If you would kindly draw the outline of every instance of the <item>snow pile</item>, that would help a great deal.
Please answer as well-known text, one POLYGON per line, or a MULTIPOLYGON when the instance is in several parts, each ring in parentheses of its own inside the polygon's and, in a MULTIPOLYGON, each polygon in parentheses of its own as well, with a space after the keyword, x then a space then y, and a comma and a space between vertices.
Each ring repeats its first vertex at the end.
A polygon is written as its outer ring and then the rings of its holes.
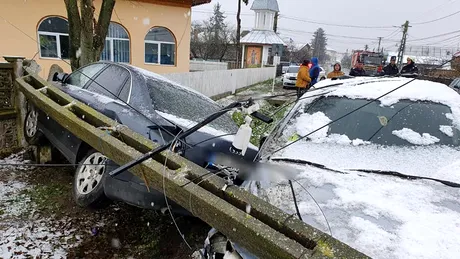
MULTIPOLYGON (((300 136, 304 136, 331 122, 331 120, 322 112, 317 112, 313 114, 304 113, 300 115, 297 119, 296 127, 296 131, 300 136)), ((310 135, 309 134, 309 138, 313 140, 327 137, 329 127, 327 126, 310 135)))
POLYGON ((436 143, 440 141, 441 140, 429 134, 430 133, 425 133, 421 134, 407 128, 404 128, 400 130, 396 130, 392 131, 392 134, 413 144, 418 145, 431 145, 436 143))
POLYGON ((357 139, 351 140, 348 136, 340 134, 331 134, 326 137, 317 139, 312 141, 314 143, 334 143, 342 145, 348 145, 352 144, 354 146, 364 145, 371 144, 371 142, 362 140, 363 139, 357 139))
MULTIPOLYGON (((429 181, 411 181, 394 177, 357 173, 341 174, 309 167, 294 166, 304 170, 297 180, 312 194, 324 212, 332 230, 333 236, 373 258, 456 258, 460 252, 460 236, 458 232, 460 224, 460 210, 458 204, 460 193, 457 189, 429 181)), ((293 183, 302 217, 306 222, 329 234, 325 219, 311 197, 298 184, 293 183)), ((288 212, 295 213, 294 206, 288 185, 279 185, 266 189, 270 202, 288 212)), ((293 164, 282 163, 287 167, 293 164)))
POLYGON ((440 125, 440 131, 442 132, 446 135, 450 137, 453 137, 454 135, 452 126, 444 125, 440 125))

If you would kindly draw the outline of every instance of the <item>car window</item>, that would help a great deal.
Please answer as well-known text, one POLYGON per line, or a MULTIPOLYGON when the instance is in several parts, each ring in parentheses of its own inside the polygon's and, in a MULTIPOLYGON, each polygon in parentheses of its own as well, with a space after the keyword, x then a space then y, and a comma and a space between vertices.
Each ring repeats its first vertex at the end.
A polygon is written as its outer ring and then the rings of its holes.
POLYGON ((127 102, 128 102, 129 96, 131 85, 131 80, 128 79, 124 85, 119 95, 119 98, 124 101, 127 102))
MULTIPOLYGON (((164 113, 170 114, 180 118, 186 119, 195 122, 199 122, 214 113, 220 110, 221 108, 218 104, 196 93, 174 84, 152 77, 148 77, 147 81, 147 85, 154 109, 164 113)), ((236 132, 238 128, 234 122, 227 113, 209 124, 210 126, 223 132, 232 133, 236 132)))
POLYGON ((67 84, 69 84, 80 87, 84 87, 88 81, 92 78, 107 65, 102 63, 101 63, 97 63, 95 64, 89 65, 82 68, 70 74, 70 75, 66 81, 67 84))
POLYGON ((120 66, 116 65, 111 65, 102 72, 102 73, 98 75, 94 81, 89 84, 88 90, 94 92, 104 95, 108 97, 116 99, 122 88, 128 79, 130 75, 128 70, 120 66))
MULTIPOLYGON (((351 139, 359 139, 383 145, 395 145, 399 146, 412 144, 397 136, 394 131, 398 131, 405 128, 421 134, 428 134, 438 139, 437 145, 447 145, 460 146, 460 132, 452 123, 448 118, 451 111, 449 107, 441 104, 424 101, 401 100, 392 106, 381 106, 379 102, 374 102, 364 107, 331 125, 328 130, 328 134, 335 134, 344 135, 351 139), (452 131, 451 136, 445 134, 441 129, 447 127, 452 131)), ((353 99, 336 97, 323 98, 309 106, 305 106, 305 112, 311 114, 321 112, 332 121, 353 110, 366 104, 369 100, 359 99, 353 99)))
POLYGON ((301 67, 289 67, 287 72, 290 73, 298 73, 298 72, 300 68, 301 67))

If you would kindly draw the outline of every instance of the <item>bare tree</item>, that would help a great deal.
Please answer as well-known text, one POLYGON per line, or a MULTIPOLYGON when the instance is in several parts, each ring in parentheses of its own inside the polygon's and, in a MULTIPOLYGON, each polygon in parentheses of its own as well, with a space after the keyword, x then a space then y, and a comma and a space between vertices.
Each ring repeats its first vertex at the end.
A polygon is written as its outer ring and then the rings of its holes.
POLYGON ((227 54, 229 48, 235 43, 235 35, 233 29, 229 28, 228 24, 225 23, 225 18, 224 13, 219 9, 221 8, 220 4, 216 4, 214 8, 214 14, 209 20, 202 22, 195 22, 192 24, 191 35, 191 52, 193 56, 202 58, 206 60, 211 59, 215 59, 222 61, 227 54))
POLYGON ((90 63, 98 61, 104 48, 105 40, 116 0, 102 0, 100 11, 98 17, 95 16, 95 11, 94 0, 64 0, 67 12, 69 24, 70 52, 70 57, 71 65, 73 70, 77 69, 82 66, 90 63))

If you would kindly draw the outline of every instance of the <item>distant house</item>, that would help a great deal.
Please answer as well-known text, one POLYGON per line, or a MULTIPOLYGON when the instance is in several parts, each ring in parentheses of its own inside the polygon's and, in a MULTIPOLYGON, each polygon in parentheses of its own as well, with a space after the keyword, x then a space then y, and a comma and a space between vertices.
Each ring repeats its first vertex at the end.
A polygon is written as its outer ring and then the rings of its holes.
MULTIPOLYGON (((211 0, 141 0, 122 1, 118 0, 115 6, 106 40, 105 48, 101 56, 102 60, 127 63, 158 73, 185 72, 189 71, 191 7, 211 2, 211 0)), ((3 17, 6 21, 0 21, 0 30, 3 34, 0 38, 0 56, 8 55, 23 56, 29 59, 34 58, 42 67, 41 75, 46 77, 52 64, 58 64, 70 72, 69 60, 69 32, 66 8, 63 0, 36 0, 32 1, 0 0, 0 7, 3 17)), ((95 7, 99 8, 102 0, 95 0, 95 7)))
POLYGON ((279 8, 277 0, 254 0, 251 8, 255 13, 255 24, 253 29, 240 40, 243 47, 242 56, 242 67, 254 67, 272 64, 273 57, 277 54, 282 57, 283 46, 286 45, 279 35, 275 33, 273 29, 276 13, 279 12, 279 8))

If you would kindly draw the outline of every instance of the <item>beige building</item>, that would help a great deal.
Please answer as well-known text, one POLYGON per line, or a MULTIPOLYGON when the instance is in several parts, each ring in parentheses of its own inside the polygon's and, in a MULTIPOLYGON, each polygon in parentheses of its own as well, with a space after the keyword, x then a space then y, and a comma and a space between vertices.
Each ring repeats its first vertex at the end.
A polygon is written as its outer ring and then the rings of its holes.
MULTIPOLYGON (((189 64, 191 19, 191 7, 211 2, 211 0, 117 0, 112 16, 104 50, 101 56, 102 60, 128 63, 158 73, 189 72, 189 64)), ((47 77, 51 64, 58 64, 66 70, 70 72, 68 24, 64 0, 0 0, 0 30, 3 34, 0 38, 0 56, 23 56, 29 59, 35 59, 42 67, 41 76, 47 77)), ((95 0, 95 7, 99 8, 102 0, 95 0)))

